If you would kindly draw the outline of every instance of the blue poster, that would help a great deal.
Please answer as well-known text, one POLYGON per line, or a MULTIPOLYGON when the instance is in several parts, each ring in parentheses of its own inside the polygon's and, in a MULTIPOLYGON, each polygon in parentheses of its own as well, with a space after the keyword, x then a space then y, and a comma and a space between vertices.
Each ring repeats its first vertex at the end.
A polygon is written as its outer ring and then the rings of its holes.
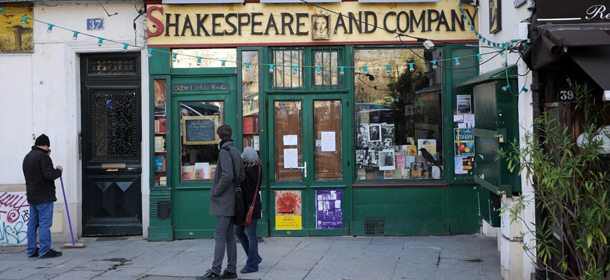
POLYGON ((316 190, 316 229, 339 229, 343 228, 342 203, 342 190, 316 190))

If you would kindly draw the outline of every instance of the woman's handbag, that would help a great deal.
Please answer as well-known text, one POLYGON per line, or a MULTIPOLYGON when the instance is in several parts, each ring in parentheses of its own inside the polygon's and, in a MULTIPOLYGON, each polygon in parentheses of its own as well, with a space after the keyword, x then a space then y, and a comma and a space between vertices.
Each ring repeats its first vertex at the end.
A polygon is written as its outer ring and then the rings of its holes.
POLYGON ((246 226, 250 224, 251 222, 252 217, 254 209, 255 202, 257 197, 259 185, 260 185, 261 178, 260 174, 261 172, 261 168, 259 164, 258 169, 259 167, 258 178, 257 187, 256 189, 254 198, 251 205, 250 204, 249 209, 246 215, 244 223, 240 224, 246 226))

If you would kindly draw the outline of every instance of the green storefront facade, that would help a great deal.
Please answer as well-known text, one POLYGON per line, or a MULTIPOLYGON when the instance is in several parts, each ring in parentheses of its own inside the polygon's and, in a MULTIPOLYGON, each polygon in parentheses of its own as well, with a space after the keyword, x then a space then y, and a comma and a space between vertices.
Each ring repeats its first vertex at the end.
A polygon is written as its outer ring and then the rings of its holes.
MULTIPOLYGON (((265 29, 267 22, 255 27, 252 13, 238 35, 209 38, 201 34, 200 43, 193 43, 179 34, 195 34, 186 19, 209 13, 219 19, 242 20, 244 6, 262 12, 261 18, 284 11, 305 23, 294 22, 290 26, 304 34, 310 20, 314 26, 321 11, 317 5, 248 3, 244 5, 184 5, 179 8, 170 5, 148 4, 149 21, 156 23, 156 29, 149 28, 149 47, 155 48, 155 55, 149 58, 150 90, 150 143, 151 164, 149 240, 162 240, 213 237, 216 217, 209 215, 209 196, 218 148, 212 133, 219 124, 229 124, 233 129, 233 140, 240 151, 247 146, 256 148, 263 163, 263 179, 260 190, 263 206, 263 218, 258 223, 258 235, 263 236, 389 235, 442 235, 478 232, 483 220, 498 213, 488 205, 498 198, 475 182, 475 148, 456 138, 456 133, 471 134, 475 109, 472 89, 454 87, 478 75, 478 48, 468 45, 474 42, 457 3, 442 1, 429 8, 422 4, 399 4, 388 11, 372 9, 379 6, 342 2, 327 6, 335 10, 347 9, 354 19, 347 16, 343 26, 338 26, 339 33, 352 29, 358 15, 374 10, 379 20, 400 14, 413 14, 413 9, 441 11, 445 15, 457 14, 455 31, 435 31, 436 22, 423 27, 430 35, 435 46, 427 48, 412 38, 396 41, 396 33, 386 32, 394 39, 374 38, 363 41, 368 35, 364 26, 354 41, 309 39, 321 34, 307 33, 307 41, 290 43, 290 36, 276 36, 277 42, 256 42, 256 31, 265 29), (210 8, 227 11, 225 15, 204 10, 210 8), (489 212, 486 218, 482 216, 482 208, 489 212), (152 36, 150 30, 163 30, 152 36)), ((336 14, 331 13, 329 35, 338 22, 336 14)), ((218 33, 220 25, 207 28, 218 33)))

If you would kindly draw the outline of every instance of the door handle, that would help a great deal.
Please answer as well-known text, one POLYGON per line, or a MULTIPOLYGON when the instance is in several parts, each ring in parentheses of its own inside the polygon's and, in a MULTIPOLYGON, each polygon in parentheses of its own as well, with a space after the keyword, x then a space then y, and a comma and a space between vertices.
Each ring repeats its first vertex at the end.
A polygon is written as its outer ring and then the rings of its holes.
POLYGON ((295 168, 299 169, 302 169, 304 172, 304 177, 307 178, 307 164, 308 163, 304 162, 304 166, 300 167, 301 166, 295 168))

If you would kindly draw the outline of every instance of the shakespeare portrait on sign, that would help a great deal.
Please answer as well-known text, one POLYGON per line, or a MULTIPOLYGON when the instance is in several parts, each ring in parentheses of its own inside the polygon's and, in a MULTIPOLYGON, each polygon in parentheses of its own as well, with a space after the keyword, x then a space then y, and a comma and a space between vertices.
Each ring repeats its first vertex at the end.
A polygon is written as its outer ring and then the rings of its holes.
POLYGON ((326 40, 330 39, 331 35, 330 34, 330 15, 328 14, 317 14, 312 16, 312 25, 313 29, 312 34, 312 39, 315 40, 326 40))

